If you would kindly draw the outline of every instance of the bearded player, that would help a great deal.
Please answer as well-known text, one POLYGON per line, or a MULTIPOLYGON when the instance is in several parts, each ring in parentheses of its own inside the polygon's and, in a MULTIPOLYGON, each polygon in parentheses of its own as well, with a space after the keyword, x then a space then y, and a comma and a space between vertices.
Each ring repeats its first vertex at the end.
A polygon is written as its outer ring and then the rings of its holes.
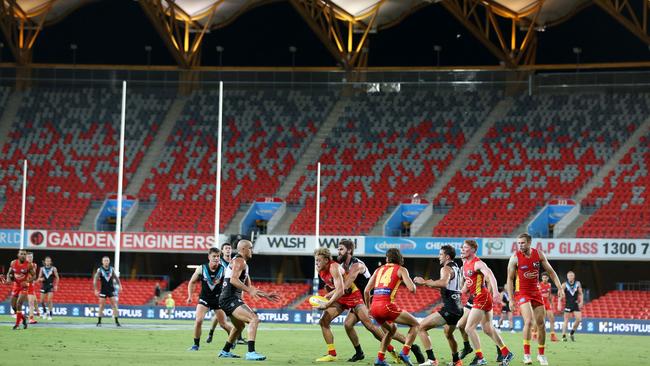
POLYGON ((386 264, 378 268, 370 278, 364 290, 364 299, 373 317, 382 327, 385 332, 382 338, 377 360, 375 362, 375 366, 386 366, 390 365, 385 361, 385 354, 392 338, 397 330, 395 323, 405 325, 409 327, 404 346, 399 355, 399 360, 407 365, 412 366, 409 356, 411 347, 418 333, 419 323, 410 313, 400 310, 394 302, 395 297, 402 281, 411 293, 416 293, 416 286, 411 279, 408 271, 403 265, 403 258, 398 248, 391 248, 386 251, 386 264), (371 291, 373 291, 372 300, 372 305, 370 306, 371 291))
MULTIPOLYGON (((522 233, 517 238, 518 251, 511 256, 508 265, 508 274, 506 288, 510 297, 510 307, 514 309, 515 301, 519 306, 520 312, 524 320, 523 337, 524 350, 523 363, 527 365, 532 364, 530 353, 530 342, 532 335, 532 324, 536 323, 538 330, 538 354, 537 359, 541 365, 548 365, 548 361, 545 355, 545 341, 546 335, 544 302, 538 284, 540 268, 544 268, 558 288, 562 288, 559 279, 543 252, 531 247, 532 237, 526 233, 522 233)), ((562 294, 558 294, 559 298, 562 299, 562 294)))
POLYGON ((7 274, 7 280, 13 282, 11 294, 11 307, 16 314, 16 321, 13 329, 17 330, 22 321, 23 329, 27 329, 27 322, 22 310, 24 301, 27 299, 29 284, 36 276, 33 266, 26 260, 26 250, 18 250, 17 258, 10 263, 9 270, 7 274))

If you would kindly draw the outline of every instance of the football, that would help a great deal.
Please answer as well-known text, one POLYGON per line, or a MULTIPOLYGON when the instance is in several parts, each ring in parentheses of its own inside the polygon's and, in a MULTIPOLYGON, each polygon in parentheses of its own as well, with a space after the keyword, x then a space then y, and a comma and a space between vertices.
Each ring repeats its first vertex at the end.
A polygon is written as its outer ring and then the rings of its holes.
POLYGON ((318 307, 324 304, 325 304, 329 301, 326 297, 318 295, 314 295, 309 298, 309 303, 314 307, 318 307))

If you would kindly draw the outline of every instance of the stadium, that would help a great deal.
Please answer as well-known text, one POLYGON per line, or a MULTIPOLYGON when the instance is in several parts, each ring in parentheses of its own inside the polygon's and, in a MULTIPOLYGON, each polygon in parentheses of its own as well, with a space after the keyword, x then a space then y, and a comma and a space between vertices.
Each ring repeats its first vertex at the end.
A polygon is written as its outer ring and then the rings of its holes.
POLYGON ((275 365, 333 363, 384 364, 461 365, 603 365, 622 362, 647 364, 650 329, 650 61, 649 4, 646 0, 47 0, 6 0, 0 6, 0 364, 110 365, 117 363, 175 365, 185 362, 238 365, 253 360, 275 365), (387 320, 371 305, 383 297, 402 314, 387 320), (379 342, 395 323, 400 325, 388 349, 379 342), (546 284, 544 300, 525 296, 542 291, 539 282, 546 284), (424 324, 432 318, 440 323, 428 330, 429 348, 424 324), (459 320, 446 314, 457 303, 459 320), (459 345, 447 340, 449 330, 459 345))

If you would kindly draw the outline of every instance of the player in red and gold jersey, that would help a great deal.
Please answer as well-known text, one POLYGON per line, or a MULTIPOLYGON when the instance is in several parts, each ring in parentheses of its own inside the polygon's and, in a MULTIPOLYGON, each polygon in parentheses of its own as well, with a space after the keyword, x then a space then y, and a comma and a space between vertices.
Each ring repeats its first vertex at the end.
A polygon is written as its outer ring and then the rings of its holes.
POLYGON ((415 293, 417 288, 411 279, 408 270, 403 266, 403 258, 398 248, 389 248, 386 253, 386 264, 378 268, 370 278, 364 290, 365 303, 370 306, 371 290, 372 292, 372 303, 370 311, 375 320, 381 325, 385 332, 383 336, 375 365, 383 366, 388 364, 385 360, 385 354, 392 338, 398 330, 394 323, 410 326, 409 327, 404 346, 398 358, 407 365, 411 365, 409 354, 418 331, 419 323, 410 313, 400 310, 394 302, 395 297, 402 281, 410 292, 415 293))
POLYGON ((16 322, 13 329, 18 329, 21 322, 23 323, 23 328, 27 328, 27 323, 22 310, 23 304, 27 297, 29 284, 35 277, 35 272, 32 266, 26 259, 26 251, 21 249, 17 255, 17 259, 11 262, 7 277, 8 281, 13 281, 11 305, 16 314, 16 322))
MULTIPOLYGON (((519 306, 524 322, 523 334, 524 340, 524 365, 532 364, 530 353, 530 342, 532 335, 532 323, 537 324, 538 332, 538 360, 541 365, 549 365, 544 353, 545 347, 545 316, 544 301, 538 284, 540 268, 544 268, 549 274, 556 286, 561 287, 559 279, 543 252, 531 247, 532 237, 526 233, 517 236, 518 251, 511 256, 508 265, 508 274, 506 288, 510 297, 510 307, 514 308, 515 301, 519 306)), ((559 292, 558 297, 563 297, 559 292)))
POLYGON ((500 295, 497 282, 493 273, 489 268, 476 254, 478 247, 476 240, 465 240, 461 249, 461 254, 464 259, 463 270, 465 281, 462 291, 464 293, 468 291, 473 298, 473 305, 468 316, 467 323, 465 329, 473 345, 476 356, 468 366, 486 365, 487 363, 483 356, 481 349, 480 340, 476 328, 480 324, 486 334, 490 336, 497 346, 498 346, 502 356, 501 365, 507 366, 514 356, 513 354, 504 343, 501 337, 494 327, 492 322, 493 316, 492 306, 494 301, 498 301, 500 295), (489 290, 486 284, 486 280, 489 285, 489 290))
POLYGON ((550 277, 545 271, 541 275, 541 282, 539 282, 539 286, 543 301, 546 315, 549 321, 550 327, 551 342, 557 342, 558 340, 554 329, 555 327, 554 315, 553 306, 552 307, 553 301, 552 286, 550 282, 549 283, 550 277))

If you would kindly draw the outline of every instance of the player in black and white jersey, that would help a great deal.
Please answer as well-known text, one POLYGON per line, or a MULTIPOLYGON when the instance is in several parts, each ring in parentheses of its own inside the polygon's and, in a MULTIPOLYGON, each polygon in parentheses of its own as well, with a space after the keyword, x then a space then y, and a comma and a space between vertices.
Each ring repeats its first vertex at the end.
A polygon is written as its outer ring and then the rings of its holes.
POLYGON ((256 313, 247 305, 243 301, 242 296, 242 292, 246 292, 253 298, 261 297, 276 302, 280 297, 274 293, 266 293, 254 287, 250 279, 247 261, 251 259, 253 254, 252 250, 253 244, 247 240, 240 240, 237 245, 237 250, 238 254, 233 258, 225 271, 222 291, 219 300, 219 304, 221 308, 230 318, 234 327, 230 333, 228 339, 218 357, 231 358, 239 358, 239 356, 235 355, 230 352, 235 342, 247 323, 248 325, 248 350, 245 359, 258 361, 265 360, 266 356, 260 354, 255 351, 255 341, 259 319, 256 313))
POLYGON ((509 305, 510 298, 505 288, 501 288, 501 302, 502 306, 501 311, 501 315, 497 324, 497 328, 500 332, 502 326, 505 319, 507 319, 509 323, 511 333, 514 333, 513 315, 512 310, 509 305))
MULTIPOLYGON (((574 315, 574 322, 573 327, 570 332, 570 337, 573 342, 575 340, 574 332, 578 329, 582 319, 581 314, 581 309, 583 306, 583 292, 581 283, 575 279, 575 275, 573 271, 569 271, 567 274, 567 281, 563 283, 561 291, 564 291, 565 296, 564 317, 562 337, 562 340, 566 342, 567 338, 566 334, 568 326, 568 322, 571 315, 574 315)), ((558 310, 561 310, 561 304, 558 302, 558 310)))
POLYGON ((451 365, 463 365, 458 353, 458 345, 453 335, 458 322, 463 315, 463 307, 461 301, 461 291, 463 284, 462 270, 454 260, 456 253, 455 248, 449 245, 445 245, 440 248, 439 257, 439 262, 441 266, 440 273, 440 278, 437 280, 425 280, 421 277, 415 277, 413 282, 417 285, 422 285, 435 288, 440 288, 443 306, 440 310, 429 315, 421 321, 420 326, 419 335, 427 355, 427 360, 420 366, 430 366, 439 364, 432 349, 431 341, 427 332, 428 330, 438 326, 445 326, 444 333, 451 349, 453 361, 451 365))
MULTIPOLYGON (((219 316, 213 317, 208 335, 206 339, 206 343, 211 343, 213 338, 214 332, 218 324, 229 334, 229 330, 232 326, 228 321, 227 323, 227 318, 223 312, 224 311, 219 311, 219 313, 223 313, 223 317, 219 316), (224 328, 224 322, 228 325, 224 328)), ((227 268, 231 260, 232 248, 230 243, 226 242, 221 245, 220 258, 220 263, 224 270, 227 268)), ((245 344, 245 342, 240 336, 236 344, 245 344)))
POLYGON ((40 269, 37 281, 41 283, 40 296, 40 301, 43 311, 43 319, 47 318, 48 320, 52 320, 53 297, 53 293, 58 290, 59 277, 57 268, 53 266, 51 257, 47 256, 44 260, 44 266, 40 268, 40 269))
POLYGON ((121 326, 118 319, 118 310, 117 303, 114 299, 115 295, 114 280, 123 289, 121 282, 116 274, 114 268, 110 264, 110 260, 108 256, 104 256, 102 259, 102 265, 97 270, 93 278, 93 286, 95 294, 99 299, 99 304, 98 321, 96 325, 100 328, 105 303, 107 298, 113 310, 113 315, 115 323, 118 327, 121 326), (98 290, 97 283, 99 279, 100 287, 98 290))
MULTIPOLYGON (((221 252, 218 248, 210 248, 208 255, 209 262, 196 268, 188 284, 188 294, 187 303, 191 304, 193 300, 194 287, 196 283, 200 281, 201 285, 201 289, 196 310, 196 314, 194 330, 194 344, 188 349, 191 351, 198 351, 199 347, 203 321, 206 315, 210 310, 214 311, 213 323, 219 323, 222 328, 229 334, 232 330, 232 326, 227 323, 225 313, 219 308, 219 299, 221 291, 225 268, 222 264, 220 256, 221 252)), ((212 331, 209 338, 212 339, 212 331)))

